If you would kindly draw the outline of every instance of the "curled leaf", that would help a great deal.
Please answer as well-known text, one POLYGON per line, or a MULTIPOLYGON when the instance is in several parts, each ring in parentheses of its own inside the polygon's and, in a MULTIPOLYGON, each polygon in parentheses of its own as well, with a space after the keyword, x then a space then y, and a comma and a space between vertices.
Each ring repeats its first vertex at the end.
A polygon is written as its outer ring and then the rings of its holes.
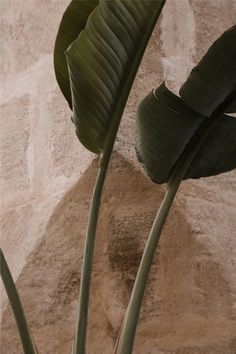
MULTIPOLYGON (((194 67, 185 83, 183 85, 180 90, 180 96, 186 104, 199 113, 209 117, 213 112, 225 99, 230 93, 236 89, 236 26, 233 26, 222 34, 213 44, 196 67, 194 67)), ((235 102, 233 104, 228 111, 232 113, 235 109, 235 102)))
MULTIPOLYGON (((166 183, 171 175, 173 170, 180 159, 186 147, 190 144, 192 139, 202 125, 208 118, 203 116, 189 108, 182 100, 182 99, 171 92, 162 84, 156 91, 149 94, 141 103, 139 107, 137 121, 137 128, 136 151, 139 160, 152 180, 157 183, 166 183)), ((236 118, 228 116, 223 114, 220 119, 206 139, 190 166, 183 179, 206 177, 229 171, 236 168, 236 118)))
POLYGON ((208 121, 217 119, 215 124, 211 124, 212 130, 204 141, 183 179, 197 178, 215 175, 236 168, 236 119, 223 114, 223 112, 231 112, 235 110, 236 94, 236 25, 227 31, 211 46, 209 50, 199 63, 192 71, 180 90, 180 98, 172 93, 162 84, 155 92, 148 95, 141 103, 138 110, 137 127, 137 140, 136 149, 138 157, 151 178, 158 183, 164 183, 168 181, 172 173, 178 164, 185 150, 195 144, 199 131, 208 125, 208 121), (218 110, 221 112, 219 116, 218 110))

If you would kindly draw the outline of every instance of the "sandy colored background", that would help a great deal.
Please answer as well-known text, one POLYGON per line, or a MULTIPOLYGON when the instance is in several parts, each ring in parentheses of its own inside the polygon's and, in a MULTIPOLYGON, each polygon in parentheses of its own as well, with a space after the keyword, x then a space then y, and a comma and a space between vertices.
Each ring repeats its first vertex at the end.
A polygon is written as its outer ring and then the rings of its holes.
MULTIPOLYGON (((1 196, 1 244, 18 286, 40 353, 51 354, 65 354, 70 352, 73 333, 84 238, 90 197, 97 168, 97 160, 80 145, 76 137, 67 105, 59 90, 54 76, 52 55, 56 33, 62 15, 69 0, 1 0, 1 196)), ((127 304, 137 268, 148 233, 164 193, 164 186, 154 185, 145 175, 138 163, 134 152, 135 120, 137 105, 146 94, 165 79, 175 92, 186 77, 191 68, 201 57, 212 42, 222 32, 236 22, 236 2, 232 0, 167 0, 162 16, 154 31, 132 90, 119 133, 109 175, 107 180, 99 227, 95 259, 93 283, 93 297, 90 318, 88 354, 110 354, 127 304)), ((236 173, 234 171, 220 176, 183 183, 163 235, 152 270, 138 329, 134 354, 236 354, 236 173)), ((17 354, 22 352, 12 316, 2 290, 2 354, 17 354)))

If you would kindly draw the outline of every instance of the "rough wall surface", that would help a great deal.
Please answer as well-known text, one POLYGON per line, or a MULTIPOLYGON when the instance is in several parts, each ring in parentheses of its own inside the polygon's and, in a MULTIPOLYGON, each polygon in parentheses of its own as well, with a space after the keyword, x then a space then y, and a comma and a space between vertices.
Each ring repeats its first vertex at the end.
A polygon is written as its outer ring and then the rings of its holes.
MULTIPOLYGON (((18 286, 40 353, 63 354, 70 352, 73 333, 84 238, 90 198, 97 169, 97 160, 79 144, 70 120, 70 113, 55 81, 52 60, 54 42, 59 22, 68 0, 2 0, 0 4, 1 10, 1 46, 3 54, 1 64, 1 244, 18 286)), ((169 87, 176 91, 193 65, 217 36, 234 23, 236 16, 236 2, 232 0, 167 0, 162 16, 153 34, 132 90, 119 133, 109 175, 107 180, 98 233, 93 278, 93 296, 90 318, 88 354, 111 352, 127 304, 137 268, 148 233, 164 193, 164 186, 154 185, 144 174, 136 159, 134 151, 135 114, 138 103, 153 88, 157 86, 165 79, 169 87)), ((236 354, 236 217, 236 172, 215 177, 184 182, 166 226, 153 266, 141 316, 134 350, 134 354, 236 354)), ((13 318, 2 293, 2 354, 22 353, 13 318)))

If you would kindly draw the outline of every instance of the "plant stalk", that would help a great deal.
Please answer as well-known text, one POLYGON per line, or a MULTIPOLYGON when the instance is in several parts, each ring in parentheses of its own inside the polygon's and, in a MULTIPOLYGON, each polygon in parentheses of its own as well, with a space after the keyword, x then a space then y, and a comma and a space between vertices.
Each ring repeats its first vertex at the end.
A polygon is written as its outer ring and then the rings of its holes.
POLYGON ((90 288, 92 269, 92 265, 95 243, 97 225, 100 207, 103 188, 106 176, 110 158, 111 152, 107 159, 100 166, 98 172, 92 197, 86 238, 85 245, 83 262, 82 269, 80 289, 78 308, 77 316, 76 333, 75 340, 73 348, 73 354, 81 354, 85 353, 86 345, 86 337, 88 316, 89 300, 90 288))
POLYGON ((131 354, 135 337, 137 324, 148 277, 152 263, 161 234, 173 202, 182 180, 193 160, 208 136, 220 119, 222 115, 232 103, 236 95, 234 91, 216 110, 202 125, 199 130, 189 143, 176 166, 169 180, 166 193, 163 201, 160 207, 148 238, 135 281, 130 300, 123 322, 121 330, 115 349, 115 354, 131 354))
POLYGON ((119 340, 115 349, 115 353, 124 354, 128 354, 132 353, 133 344, 137 325, 140 311, 148 276, 152 263, 152 262, 161 234, 163 228, 174 199, 179 187, 181 181, 176 181, 176 183, 172 183, 167 190, 166 194, 157 214, 151 230, 149 236, 139 268, 134 285, 129 304, 124 318, 119 340))
POLYGON ((1 275, 4 286, 14 315, 21 340, 23 349, 25 354, 38 354, 34 341, 27 323, 23 308, 21 303, 20 298, 15 285, 10 271, 2 250, 0 248, 1 268, 1 275))

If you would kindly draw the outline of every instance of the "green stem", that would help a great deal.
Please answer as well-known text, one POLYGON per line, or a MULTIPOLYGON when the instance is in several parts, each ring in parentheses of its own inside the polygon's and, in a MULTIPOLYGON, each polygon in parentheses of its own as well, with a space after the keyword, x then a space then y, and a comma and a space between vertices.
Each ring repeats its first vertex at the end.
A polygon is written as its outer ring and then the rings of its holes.
POLYGON ((115 353, 124 354, 128 354, 132 353, 133 344, 140 311, 148 276, 152 263, 153 258, 161 235, 162 230, 166 220, 174 199, 179 187, 181 180, 175 183, 171 184, 168 189, 156 217, 150 233, 148 239, 140 265, 138 271, 133 289, 128 307, 124 318, 119 340, 116 348, 115 353))
POLYGON ((23 349, 25 354, 37 354, 37 350, 34 341, 27 323, 23 308, 15 285, 5 258, 1 249, 0 248, 1 268, 1 274, 2 280, 8 296, 9 300, 16 322, 20 336, 22 344, 23 349))
POLYGON ((206 120, 185 150, 179 162, 176 166, 169 180, 166 194, 157 214, 146 245, 138 271, 127 310, 123 322, 120 334, 115 350, 115 354, 131 354, 132 350, 140 311, 145 290, 148 277, 152 263, 161 234, 173 202, 182 180, 188 169, 191 163, 208 136, 219 120, 221 116, 227 109, 233 101, 236 93, 235 91, 226 99, 212 115, 209 119, 206 120))
POLYGON ((79 300, 77 316, 76 333, 73 351, 74 354, 80 354, 85 353, 86 345, 86 341, 87 323, 88 317, 89 299, 93 256, 95 244, 96 232, 102 193, 110 158, 112 150, 107 159, 100 165, 97 176, 92 198, 90 211, 85 245, 81 279, 79 300))

